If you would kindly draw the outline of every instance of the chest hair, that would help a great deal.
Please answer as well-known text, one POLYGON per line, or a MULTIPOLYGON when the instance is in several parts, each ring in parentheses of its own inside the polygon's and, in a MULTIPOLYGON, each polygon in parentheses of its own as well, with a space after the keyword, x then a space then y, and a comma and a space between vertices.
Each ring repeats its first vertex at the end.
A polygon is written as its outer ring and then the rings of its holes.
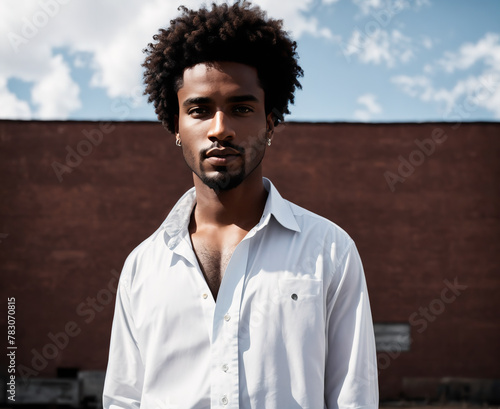
POLYGON ((200 267, 208 285, 215 299, 216 299, 221 282, 223 276, 234 250, 235 246, 233 246, 218 248, 206 242, 198 242, 194 239, 193 244, 194 248, 200 267))

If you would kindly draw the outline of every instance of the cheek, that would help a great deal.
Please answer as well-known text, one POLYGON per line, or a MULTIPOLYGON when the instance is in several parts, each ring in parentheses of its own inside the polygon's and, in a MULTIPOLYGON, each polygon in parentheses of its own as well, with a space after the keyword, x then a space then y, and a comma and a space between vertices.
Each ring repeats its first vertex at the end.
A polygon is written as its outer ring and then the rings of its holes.
POLYGON ((236 132, 238 139, 246 146, 250 146, 258 148, 266 142, 266 137, 267 123, 259 118, 256 118, 245 123, 240 125, 239 127, 235 126, 234 128, 236 132))
POLYGON ((201 121, 198 119, 193 118, 185 113, 181 113, 179 117, 178 128, 179 126, 179 132, 181 133, 193 135, 199 135, 204 132, 208 125, 210 125, 206 123, 211 121, 201 121))
POLYGON ((178 129, 180 134, 186 136, 191 134, 192 133, 193 125, 189 119, 190 118, 184 118, 180 117, 179 122, 178 129))
POLYGON ((182 152, 184 160, 188 168, 192 171, 198 174, 200 170, 203 170, 203 167, 200 160, 199 161, 199 156, 196 151, 194 151, 191 147, 187 147, 183 145, 182 148, 182 152))
POLYGON ((257 158, 261 159, 265 152, 267 144, 265 137, 265 131, 262 136, 256 136, 248 141, 245 147, 245 152, 246 160, 249 162, 256 160, 257 158))
POLYGON ((196 159, 198 156, 195 148, 192 144, 188 143, 182 145, 182 149, 183 155, 188 162, 193 163, 196 159))
POLYGON ((185 160, 189 165, 194 164, 199 156, 199 146, 191 133, 191 132, 185 130, 183 132, 181 127, 179 127, 179 132, 182 144, 181 145, 182 154, 185 160))

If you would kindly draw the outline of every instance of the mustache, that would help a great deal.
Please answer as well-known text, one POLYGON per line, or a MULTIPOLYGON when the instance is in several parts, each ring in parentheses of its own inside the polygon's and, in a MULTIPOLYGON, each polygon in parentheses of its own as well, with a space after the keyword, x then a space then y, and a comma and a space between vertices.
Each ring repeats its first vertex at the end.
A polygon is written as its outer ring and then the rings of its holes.
POLYGON ((200 151, 200 158, 203 159, 207 157, 208 150, 209 151, 213 149, 219 149, 226 148, 234 150, 238 152, 239 154, 244 155, 246 150, 245 147, 236 145, 229 141, 215 141, 211 146, 200 151))

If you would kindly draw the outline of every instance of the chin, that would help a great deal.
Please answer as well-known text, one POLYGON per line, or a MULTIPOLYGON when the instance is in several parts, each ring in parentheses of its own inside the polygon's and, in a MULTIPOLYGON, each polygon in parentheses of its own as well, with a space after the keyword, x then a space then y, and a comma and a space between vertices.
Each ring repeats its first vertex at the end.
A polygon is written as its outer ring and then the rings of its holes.
POLYGON ((205 185, 212 189, 216 192, 220 192, 232 190, 241 184, 245 178, 244 172, 235 175, 231 175, 226 172, 220 172, 217 176, 213 177, 208 176, 205 174, 200 178, 205 185))

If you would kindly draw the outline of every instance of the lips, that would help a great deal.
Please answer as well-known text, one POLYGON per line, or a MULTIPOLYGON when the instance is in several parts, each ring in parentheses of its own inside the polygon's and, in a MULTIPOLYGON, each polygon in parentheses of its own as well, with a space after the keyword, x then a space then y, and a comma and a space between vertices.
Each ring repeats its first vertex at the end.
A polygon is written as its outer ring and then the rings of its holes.
POLYGON ((205 155, 208 162, 215 166, 223 166, 227 165, 235 160, 240 156, 240 152, 234 149, 230 148, 213 148, 207 151, 205 155))
POLYGON ((234 156, 241 155, 239 154, 241 153, 234 149, 230 148, 212 148, 206 153, 206 157, 219 157, 221 158, 229 156, 234 156))

